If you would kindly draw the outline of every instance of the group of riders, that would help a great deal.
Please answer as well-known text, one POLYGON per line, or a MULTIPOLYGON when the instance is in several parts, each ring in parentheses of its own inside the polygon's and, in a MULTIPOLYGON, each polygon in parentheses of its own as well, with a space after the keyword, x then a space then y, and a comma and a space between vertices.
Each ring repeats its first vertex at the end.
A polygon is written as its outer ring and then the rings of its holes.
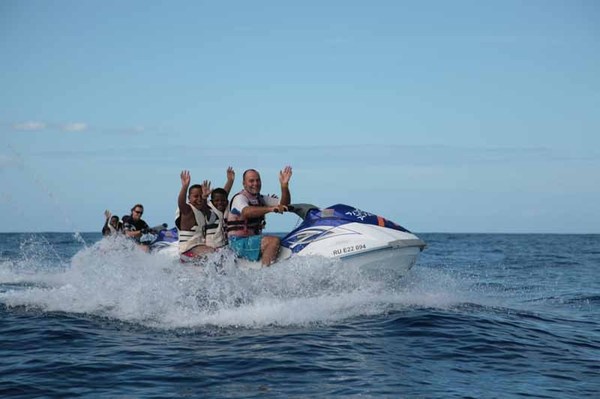
MULTIPOLYGON (((262 265, 267 266, 274 262, 279 251, 280 241, 279 237, 261 234, 265 224, 265 215, 269 213, 284 213, 292 200, 288 185, 292 175, 292 167, 286 166, 279 173, 279 181, 281 189, 281 196, 260 194, 262 184, 259 172, 254 169, 247 169, 243 175, 243 189, 232 197, 231 202, 227 199, 235 179, 235 173, 232 167, 227 168, 227 180, 223 188, 211 189, 211 182, 206 180, 199 184, 190 185, 191 177, 189 170, 183 170, 180 175, 181 183, 175 219, 175 223, 178 233, 178 244, 180 259, 187 262, 199 260, 209 253, 228 247, 234 251, 237 256, 253 261, 261 261, 262 265)), ((106 221, 102 231, 103 235, 123 234, 136 241, 141 248, 148 252, 149 248, 143 237, 152 230, 142 218, 144 207, 140 204, 136 204, 131 209, 130 215, 123 216, 122 220, 105 210, 106 221)))

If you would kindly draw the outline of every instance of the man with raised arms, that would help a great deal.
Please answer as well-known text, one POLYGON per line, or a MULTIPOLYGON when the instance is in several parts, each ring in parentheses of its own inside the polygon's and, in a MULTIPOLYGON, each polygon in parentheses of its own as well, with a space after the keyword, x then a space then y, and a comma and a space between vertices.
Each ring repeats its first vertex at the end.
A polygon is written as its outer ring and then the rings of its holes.
POLYGON ((274 195, 260 195, 262 185, 259 172, 253 169, 246 170, 243 175, 243 190, 236 194, 231 201, 230 210, 227 220, 227 229, 230 247, 235 251, 238 256, 254 261, 261 260, 262 266, 269 266, 275 259, 279 251, 280 239, 275 236, 262 235, 266 214, 271 212, 282 213, 286 211, 291 199, 289 184, 292 174, 292 169, 289 165, 279 172, 279 180, 281 188, 281 199, 274 195))

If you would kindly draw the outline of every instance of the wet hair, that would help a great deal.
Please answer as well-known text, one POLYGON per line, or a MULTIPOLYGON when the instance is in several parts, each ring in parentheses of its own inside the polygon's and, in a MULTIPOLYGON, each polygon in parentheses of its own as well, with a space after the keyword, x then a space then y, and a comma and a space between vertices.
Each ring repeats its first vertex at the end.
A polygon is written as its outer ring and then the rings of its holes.
POLYGON ((188 190, 188 195, 190 194, 193 189, 200 189, 201 193, 202 191, 202 185, 198 184, 195 184, 191 186, 190 187, 188 190))
POLYGON ((245 181, 246 174, 249 172, 254 172, 258 174, 260 176, 259 172, 257 170, 253 169, 246 169, 248 170, 244 171, 242 180, 245 181))
POLYGON ((134 205, 131 209, 131 213, 132 212, 137 208, 138 208, 138 207, 142 209, 142 211, 144 210, 144 206, 143 205, 138 203, 139 204, 134 205))
POLYGON ((224 196, 227 200, 228 195, 227 191, 225 189, 221 188, 215 188, 211 193, 211 200, 215 195, 216 194, 220 194, 224 196))
POLYGON ((111 220, 115 220, 119 221, 119 217, 117 215, 113 215, 114 216, 111 216, 110 220, 113 221, 111 220))

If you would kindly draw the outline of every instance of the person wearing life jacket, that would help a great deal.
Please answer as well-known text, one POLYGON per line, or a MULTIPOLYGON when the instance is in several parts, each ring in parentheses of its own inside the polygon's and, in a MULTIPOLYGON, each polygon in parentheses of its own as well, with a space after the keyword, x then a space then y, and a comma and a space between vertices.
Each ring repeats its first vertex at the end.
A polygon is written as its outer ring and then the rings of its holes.
POLYGON ((208 205, 210 209, 210 213, 207 218, 206 223, 206 241, 208 245, 214 248, 220 248, 226 246, 228 243, 226 228, 227 217, 228 213, 228 191, 224 188, 217 188, 211 191, 211 197, 208 205))
POLYGON ((200 257, 217 249, 225 247, 228 243, 225 228, 225 213, 227 206, 227 195, 233 184, 236 175, 231 166, 227 170, 227 181, 224 188, 216 189, 211 193, 210 182, 205 180, 202 185, 189 186, 191 179, 189 171, 185 170, 180 173, 182 185, 178 198, 178 208, 175 223, 178 230, 180 256, 183 261, 200 257), (210 193, 216 204, 206 201, 210 193), (225 205, 221 203, 221 195, 224 195, 225 205), (186 202, 186 191, 188 194, 186 202))
POLYGON ((272 212, 279 213, 286 211, 291 199, 289 184, 292 174, 292 169, 289 165, 279 172, 279 180, 281 188, 281 199, 273 195, 260 195, 262 184, 259 172, 253 169, 246 170, 243 175, 243 189, 232 198, 227 219, 227 230, 230 246, 238 256, 254 261, 261 260, 262 266, 269 266, 275 259, 278 253, 280 245, 280 239, 275 236, 261 235, 265 222, 265 215, 272 212))
POLYGON ((178 197, 178 206, 175 223, 178 230, 179 247, 179 251, 181 259, 202 257, 201 256, 214 251, 214 249, 206 244, 205 234, 206 220, 206 213, 208 213, 208 208, 206 201, 210 192, 209 184, 206 180, 202 185, 195 184, 190 187, 191 177, 189 171, 185 170, 180 173, 181 183, 181 188, 178 197))
POLYGON ((217 249, 227 246, 228 242, 226 227, 228 212, 228 196, 235 179, 235 173, 231 165, 227 170, 227 180, 223 188, 216 188, 211 191, 209 204, 210 212, 207 216, 205 231, 207 245, 217 249))

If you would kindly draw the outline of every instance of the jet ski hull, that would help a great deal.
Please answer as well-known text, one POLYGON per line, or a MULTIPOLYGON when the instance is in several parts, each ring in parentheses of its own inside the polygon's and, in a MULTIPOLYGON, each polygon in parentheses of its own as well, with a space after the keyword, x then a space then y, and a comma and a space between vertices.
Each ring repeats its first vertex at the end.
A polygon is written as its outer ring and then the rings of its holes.
MULTIPOLYGON (((393 247, 389 246, 350 254, 345 256, 323 258, 326 259, 337 259, 345 266, 367 271, 380 271, 391 272, 397 275, 404 275, 414 266, 417 261, 421 251, 419 247, 393 247)), ((236 264, 241 267, 251 269, 260 269, 264 266, 259 262, 255 262, 242 259, 236 259, 236 264)), ((282 247, 282 251, 285 255, 278 257, 275 263, 283 262, 294 257, 319 257, 315 254, 310 255, 302 254, 291 254, 282 247)))
MULTIPOLYGON (((313 256, 339 260, 346 265, 368 270, 389 271, 402 275, 409 271, 415 264, 421 251, 426 247, 425 243, 415 235, 401 226, 380 217, 343 204, 334 205, 328 208, 321 209, 309 204, 300 204, 289 207, 303 219, 302 224, 282 238, 280 250, 276 262, 299 256, 313 256)), ((171 242, 158 252, 178 257, 177 242, 171 242)), ((242 267, 256 269, 262 267, 260 262, 254 262, 238 258, 236 262, 242 267)))

